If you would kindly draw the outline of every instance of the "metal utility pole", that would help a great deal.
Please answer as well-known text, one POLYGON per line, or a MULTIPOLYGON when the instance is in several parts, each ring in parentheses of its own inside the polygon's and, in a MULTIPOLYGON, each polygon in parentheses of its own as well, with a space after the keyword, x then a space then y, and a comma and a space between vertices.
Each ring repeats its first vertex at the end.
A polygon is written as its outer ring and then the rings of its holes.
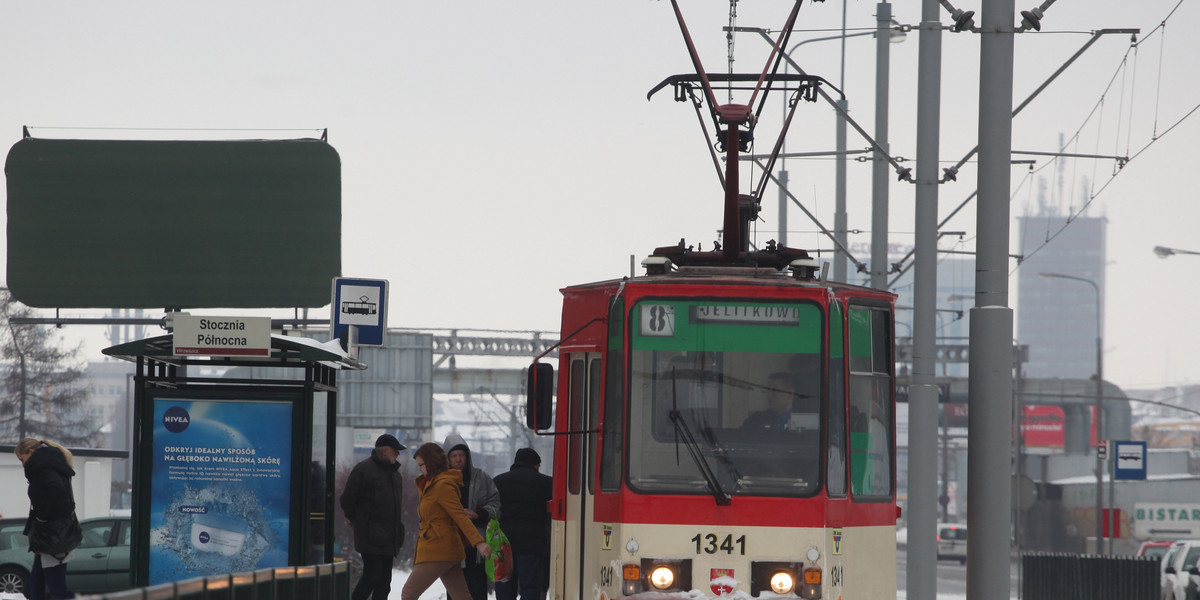
POLYGON ((967 596, 973 600, 1005 600, 1010 599, 1011 453, 1013 387, 1012 374, 1013 314, 1008 304, 1008 255, 1010 227, 1011 152, 1015 0, 985 0, 982 5, 979 111, 979 156, 975 304, 970 313, 968 494, 970 498, 967 596))
POLYGON ((873 154, 871 258, 870 271, 870 287, 881 290, 887 288, 888 258, 888 173, 889 163, 888 120, 889 96, 891 4, 885 1, 877 4, 876 67, 875 136, 876 145, 873 154))
POLYGON ((834 102, 839 107, 835 130, 837 139, 836 146, 837 156, 835 170, 835 199, 834 232, 836 243, 835 254, 833 266, 833 281, 844 283, 848 281, 847 264, 847 253, 842 249, 847 247, 848 239, 848 222, 846 189, 847 175, 847 123, 844 114, 848 109, 848 101, 844 98, 839 98, 834 102))
MULTIPOLYGON (((1091 286, 1095 294, 1096 328, 1096 383, 1094 409, 1094 419, 1096 443, 1095 454, 1096 502, 1095 536, 1097 554, 1104 554, 1103 526, 1104 522, 1103 515, 1103 477, 1106 467, 1100 455, 1099 446, 1105 439, 1104 422, 1104 413, 1102 404, 1103 394, 1103 357, 1101 297, 1100 287, 1096 282, 1088 278, 1056 273, 1038 273, 1040 279, 1063 279, 1085 283, 1091 286)), ((1111 553, 1111 539, 1109 549, 1111 553)))
MULTIPOLYGON (((847 256, 844 250, 848 241, 848 226, 846 188, 847 165, 846 148, 846 119, 845 114, 848 110, 848 103, 844 97, 840 97, 836 102, 838 108, 835 133, 837 139, 836 146, 837 156, 835 170, 835 199, 834 232, 836 244, 833 267, 833 281, 847 283, 847 256)), ((845 68, 847 0, 843 0, 839 89, 845 91, 845 68)))
POLYGON ((909 410, 909 470, 907 596, 911 598, 936 598, 937 454, 938 389, 934 383, 936 372, 937 241, 940 113, 941 26, 938 0, 923 0, 920 28, 919 53, 915 211, 913 366, 909 410))

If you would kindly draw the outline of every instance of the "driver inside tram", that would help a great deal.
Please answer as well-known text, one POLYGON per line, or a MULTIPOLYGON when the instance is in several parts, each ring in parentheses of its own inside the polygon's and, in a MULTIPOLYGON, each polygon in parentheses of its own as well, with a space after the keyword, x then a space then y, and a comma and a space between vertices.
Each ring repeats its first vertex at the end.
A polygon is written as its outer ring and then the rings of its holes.
POLYGON ((793 380, 791 374, 781 371, 770 374, 765 388, 767 400, 765 409, 754 412, 742 423, 742 429, 789 429, 792 420, 794 404, 797 397, 793 380))

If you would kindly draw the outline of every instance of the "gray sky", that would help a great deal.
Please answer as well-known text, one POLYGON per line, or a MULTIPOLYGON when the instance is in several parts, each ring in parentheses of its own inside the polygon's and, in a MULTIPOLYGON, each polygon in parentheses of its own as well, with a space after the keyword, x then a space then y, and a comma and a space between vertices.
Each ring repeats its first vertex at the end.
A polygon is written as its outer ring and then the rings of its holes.
MULTIPOLYGON (((681 239, 710 245, 721 222, 721 191, 692 110, 664 93, 647 102, 645 93, 666 76, 692 70, 669 3, 649 0, 478 2, 38 2, 15 0, 1 4, 0 129, 15 144, 25 124, 39 137, 300 137, 326 128, 342 160, 343 274, 391 281, 391 326, 553 330, 558 328, 561 286, 628 275, 630 259, 681 239)), ((1200 135, 1200 114, 1163 133, 1200 103, 1194 63, 1200 55, 1200 7, 1184 1, 1162 30, 1154 31, 1179 1, 1060 0, 1046 11, 1042 32, 1017 36, 1014 104, 1019 103, 1099 28, 1141 28, 1145 43, 1133 53, 1126 35, 1107 36, 1014 120, 1014 149, 1056 151, 1059 137, 1079 135, 1070 152, 1138 156, 1113 178, 1114 161, 1067 162, 1062 196, 1047 197, 1066 217, 1101 188, 1087 211, 1109 219, 1105 375, 1124 388, 1187 382, 1200 331, 1185 295, 1196 291, 1200 255, 1157 259, 1150 250, 1160 244, 1198 251, 1196 142, 1200 135)), ((942 160, 954 163, 976 143, 979 36, 944 34, 942 160)), ((891 135, 893 154, 914 159, 918 33, 892 46, 891 135)), ((727 2, 682 0, 683 9, 708 71, 726 71, 727 2)), ((846 86, 852 115, 871 131, 874 100, 874 51, 871 37, 847 39, 846 86)), ((833 225, 833 163, 830 159, 788 162, 794 192, 828 227, 833 225)), ((832 150, 834 113, 820 103, 801 106, 788 139, 789 152, 832 150)), ((870 165, 851 162, 849 192, 851 243, 870 241, 870 165)), ((791 42, 834 34, 841 26, 842 2, 803 5, 791 42)), ((784 0, 740 1, 737 25, 779 28, 792 4, 784 0)), ((892 183, 891 243, 912 245, 912 184, 892 183)), ((801 45, 795 57, 807 71, 838 82, 838 42, 801 45)), ((769 47, 755 34, 735 37, 735 71, 759 71, 769 47)), ((974 191, 976 172, 972 162, 940 192, 943 216, 974 191)), ((789 214, 789 246, 830 249, 799 210, 789 214)), ((1032 209, 1040 199, 1023 166, 1013 167, 1013 217, 1032 209)), ((975 209, 971 203, 945 228, 969 232, 958 246, 946 237, 942 248, 974 251, 975 209)), ((848 2, 848 32, 874 27, 875 2, 848 2)), ((754 240, 761 244, 777 235, 773 187, 754 240)), ((895 20, 914 25, 921 19, 919 1, 893 2, 895 20)), ((777 115, 760 124, 758 150, 765 152, 779 127, 777 115)), ((84 338, 88 356, 106 344, 95 328, 66 335, 84 338)), ((1057 189, 1050 158, 1037 157, 1047 188, 1057 189)), ((955 0, 958 7, 981 12, 979 0, 955 0)), ((850 149, 868 146, 851 134, 850 149)))

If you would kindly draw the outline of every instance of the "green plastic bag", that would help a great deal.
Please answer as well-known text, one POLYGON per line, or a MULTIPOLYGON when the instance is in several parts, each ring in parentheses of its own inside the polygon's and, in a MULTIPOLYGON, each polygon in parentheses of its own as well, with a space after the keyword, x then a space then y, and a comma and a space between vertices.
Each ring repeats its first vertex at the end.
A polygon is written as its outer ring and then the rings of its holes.
POLYGON ((507 582, 511 578, 515 566, 513 559, 511 546, 507 537, 501 529, 497 519, 491 519, 486 529, 485 542, 491 547, 492 552, 485 564, 485 569, 490 580, 494 582, 507 582))

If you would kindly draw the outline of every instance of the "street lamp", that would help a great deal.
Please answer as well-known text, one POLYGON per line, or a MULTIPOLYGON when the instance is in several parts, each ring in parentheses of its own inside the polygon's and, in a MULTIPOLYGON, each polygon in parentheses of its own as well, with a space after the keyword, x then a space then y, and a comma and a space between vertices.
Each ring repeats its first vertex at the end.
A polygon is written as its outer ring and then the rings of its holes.
MULTIPOLYGON (((1053 273, 1038 273, 1038 277, 1044 279, 1063 279, 1077 281, 1089 284, 1096 293, 1096 369, 1095 420, 1097 444, 1101 442, 1104 435, 1103 426, 1102 390, 1103 382, 1102 337, 1100 290, 1098 285, 1090 279, 1069 275, 1053 273)), ((1102 553, 1103 505, 1103 462, 1098 447, 1096 453, 1096 543, 1098 551, 1102 553)))
POLYGON ((1153 252, 1160 258, 1164 258, 1177 254, 1181 254, 1200 255, 1200 252, 1185 250, 1171 248, 1160 246, 1154 246, 1153 252))

